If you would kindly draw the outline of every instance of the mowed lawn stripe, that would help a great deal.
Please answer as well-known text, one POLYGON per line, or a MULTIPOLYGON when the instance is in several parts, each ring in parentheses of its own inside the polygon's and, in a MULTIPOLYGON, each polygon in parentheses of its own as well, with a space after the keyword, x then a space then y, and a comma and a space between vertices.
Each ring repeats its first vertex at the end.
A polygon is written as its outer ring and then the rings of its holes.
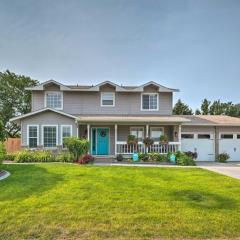
POLYGON ((34 165, 5 165, 1 167, 12 173, 10 177, 0 182, 0 239, 111 239, 152 239, 167 238, 178 239, 188 238, 192 239, 215 238, 235 238, 240 236, 240 181, 201 169, 193 168, 147 168, 84 166, 64 164, 38 164, 34 165))

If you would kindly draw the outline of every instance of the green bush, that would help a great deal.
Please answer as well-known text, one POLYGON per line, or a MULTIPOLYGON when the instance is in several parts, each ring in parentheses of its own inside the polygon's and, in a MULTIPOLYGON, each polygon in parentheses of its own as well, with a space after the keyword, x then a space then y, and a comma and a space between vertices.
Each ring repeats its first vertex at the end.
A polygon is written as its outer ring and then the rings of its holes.
POLYGON ((139 161, 148 162, 149 160, 149 155, 146 153, 138 153, 138 157, 139 161))
POLYGON ((160 154, 158 153, 152 152, 150 153, 138 153, 138 155, 139 161, 148 162, 167 162, 168 160, 168 159, 167 155, 160 154))
POLYGON ((50 151, 42 150, 36 151, 24 150, 16 154, 15 161, 16 162, 20 163, 29 162, 51 162, 55 161, 55 159, 53 155, 50 151))
POLYGON ((68 152, 61 152, 63 153, 59 153, 58 156, 57 154, 55 158, 56 162, 72 162, 74 161, 74 157, 72 153, 68 152))
POLYGON ((7 153, 5 157, 5 160, 10 161, 14 161, 16 157, 17 153, 7 153))
POLYGON ((175 152, 176 159, 176 163, 177 165, 186 166, 195 166, 196 164, 192 157, 189 156, 184 153, 183 153, 179 151, 176 154, 175 152))
POLYGON ((217 160, 222 163, 226 162, 230 157, 229 154, 225 153, 222 153, 217 156, 217 160))
POLYGON ((87 154, 89 150, 89 142, 85 139, 81 139, 77 137, 67 137, 69 138, 65 138, 64 141, 65 146, 68 148, 69 152, 73 154, 75 162, 76 161, 78 161, 83 154, 87 154))
POLYGON ((0 162, 1 164, 3 160, 5 160, 6 155, 6 151, 5 146, 3 142, 0 142, 0 162))

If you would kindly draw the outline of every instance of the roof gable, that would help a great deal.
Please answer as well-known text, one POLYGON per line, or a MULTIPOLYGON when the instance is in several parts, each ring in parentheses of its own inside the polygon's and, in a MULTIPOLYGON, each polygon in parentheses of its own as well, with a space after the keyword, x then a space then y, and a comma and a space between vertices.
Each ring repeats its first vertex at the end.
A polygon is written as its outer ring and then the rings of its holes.
POLYGON ((46 89, 43 88, 47 85, 55 85, 59 86, 59 87, 61 91, 66 90, 71 90, 70 88, 54 80, 48 80, 48 81, 41 83, 41 84, 34 87, 28 88, 25 89, 28 90, 34 90, 39 91, 37 90, 41 91, 46 89))

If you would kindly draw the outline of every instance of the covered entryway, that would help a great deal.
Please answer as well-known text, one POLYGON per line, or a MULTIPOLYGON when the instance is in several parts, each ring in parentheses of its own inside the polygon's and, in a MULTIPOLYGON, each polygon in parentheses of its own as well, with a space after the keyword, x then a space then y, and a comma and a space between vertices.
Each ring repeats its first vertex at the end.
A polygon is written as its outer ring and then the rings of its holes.
POLYGON ((228 133, 220 133, 219 138, 219 153, 225 153, 229 154, 230 157, 229 161, 240 161, 240 134, 228 133))
POLYGON ((98 127, 100 128, 92 128, 92 137, 91 146, 92 154, 95 155, 109 155, 109 128, 102 128, 98 127))
POLYGON ((185 152, 191 151, 192 152, 197 152, 198 155, 197 160, 198 161, 215 161, 214 146, 214 139, 213 134, 209 133, 184 133, 184 131, 181 135, 181 141, 182 151, 185 152))

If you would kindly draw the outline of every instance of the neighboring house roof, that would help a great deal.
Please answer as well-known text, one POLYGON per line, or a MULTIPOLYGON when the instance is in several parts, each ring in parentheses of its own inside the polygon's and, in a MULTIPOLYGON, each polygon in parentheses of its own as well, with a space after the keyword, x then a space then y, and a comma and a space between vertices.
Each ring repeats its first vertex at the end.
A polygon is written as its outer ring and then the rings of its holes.
POLYGON ((60 111, 50 108, 45 108, 32 112, 22 115, 15 117, 10 119, 10 122, 15 121, 21 120, 22 119, 27 118, 34 115, 39 114, 43 112, 49 111, 57 113, 65 116, 70 118, 77 119, 77 117, 73 115, 65 113, 65 112, 60 111))
POLYGON ((179 123, 188 122, 191 121, 187 119, 180 116, 152 116, 144 115, 146 116, 126 115, 109 115, 111 116, 105 115, 86 115, 82 116, 78 116, 77 120, 80 122, 88 123, 89 122, 113 122, 136 123, 179 123))
POLYGON ((54 80, 51 80, 44 82, 37 86, 33 87, 26 88, 26 90, 43 91, 45 85, 52 84, 59 86, 61 91, 100 91, 100 87, 106 85, 110 85, 116 88, 116 92, 143 92, 145 87, 152 85, 158 87, 158 92, 176 92, 180 91, 178 89, 168 88, 155 82, 151 81, 139 86, 127 86, 121 85, 121 86, 110 81, 105 81, 100 83, 96 85, 64 85, 54 80))
POLYGON ((191 121, 189 122, 184 123, 184 125, 204 126, 240 126, 240 118, 227 116, 223 115, 180 115, 183 117, 191 121))

